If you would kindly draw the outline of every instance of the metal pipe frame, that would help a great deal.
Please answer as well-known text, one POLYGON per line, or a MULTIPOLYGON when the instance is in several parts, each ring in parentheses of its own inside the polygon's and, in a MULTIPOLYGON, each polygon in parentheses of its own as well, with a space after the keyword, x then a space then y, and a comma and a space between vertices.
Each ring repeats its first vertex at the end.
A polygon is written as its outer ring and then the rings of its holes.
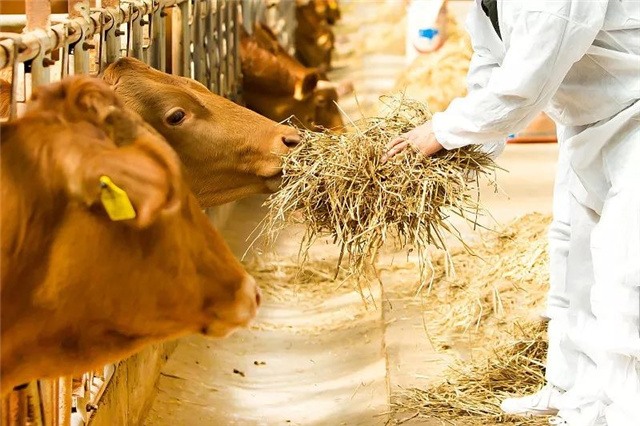
POLYGON ((216 93, 222 96, 225 94, 224 86, 227 77, 222 73, 226 72, 226 56, 224 52, 224 47, 226 36, 225 34, 226 30, 224 27, 225 21, 223 14, 224 13, 223 6, 224 8, 223 0, 216 0, 216 25, 217 29, 216 33, 217 39, 217 44, 218 60, 217 64, 219 72, 217 74, 216 93))
POLYGON ((204 48, 205 29, 202 20, 202 11, 206 6, 204 3, 205 0, 194 0, 192 15, 193 37, 193 57, 194 79, 206 85, 205 79, 204 48))
MULTIPOLYGON (((97 11, 92 11, 89 16, 91 24, 87 31, 83 33, 83 27, 87 24, 87 20, 82 16, 68 19, 64 22, 53 25, 41 34, 36 31, 29 31, 22 35, 21 39, 22 45, 17 58, 18 62, 26 62, 35 58, 41 51, 49 52, 63 47, 64 43, 75 44, 83 35, 86 40, 101 32, 100 18, 105 9, 101 9, 97 11), (71 34, 65 37, 64 28, 65 23, 68 27, 71 34)), ((146 0, 132 1, 140 14, 150 14, 158 10, 180 4, 189 0, 156 0, 152 1, 146 0)), ((12 58, 11 53, 13 40, 1 40, 0 45, 0 69, 10 66, 16 58, 12 58)), ((128 8, 119 7, 115 12, 115 21, 122 23, 130 22, 132 17, 128 8)), ((114 19, 110 19, 102 30, 108 31, 114 26, 114 19)), ((31 0, 39 3, 39 0, 31 0)))

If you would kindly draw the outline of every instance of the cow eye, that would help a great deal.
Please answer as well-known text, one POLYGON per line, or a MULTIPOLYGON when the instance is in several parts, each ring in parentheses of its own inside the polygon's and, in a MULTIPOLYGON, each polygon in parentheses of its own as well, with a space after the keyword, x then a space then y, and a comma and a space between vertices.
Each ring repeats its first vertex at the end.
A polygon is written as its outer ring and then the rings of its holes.
POLYGON ((167 114, 166 119, 167 124, 174 126, 178 125, 183 122, 186 117, 186 112, 182 109, 176 109, 167 114))

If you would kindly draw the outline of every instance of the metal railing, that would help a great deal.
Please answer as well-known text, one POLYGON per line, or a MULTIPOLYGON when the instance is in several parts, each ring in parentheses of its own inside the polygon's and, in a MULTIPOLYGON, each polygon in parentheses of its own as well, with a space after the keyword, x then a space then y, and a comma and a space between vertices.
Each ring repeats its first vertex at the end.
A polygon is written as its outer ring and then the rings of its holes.
POLYGON ((243 0, 243 20, 247 31, 252 34, 252 27, 254 22, 258 21, 264 23, 272 29, 277 36, 280 44, 286 51, 292 55, 295 53, 294 35, 297 23, 296 16, 296 1, 292 0, 243 0))
MULTIPOLYGON (((91 8, 89 0, 68 0, 68 15, 52 14, 49 0, 25 0, 25 15, 0 15, 0 28, 24 27, 21 32, 0 32, 0 69, 11 69, 11 119, 19 114, 18 105, 28 99, 33 88, 58 80, 70 74, 97 74, 122 56, 130 56, 141 60, 159 70, 196 79, 215 93, 238 102, 241 85, 241 66, 239 56, 239 41, 242 18, 242 2, 238 0, 102 0, 97 8, 91 8)), ((45 426, 65 426, 86 424, 97 407, 97 403, 117 367, 110 364, 101 371, 87 373, 79 378, 66 377, 56 380, 44 380, 32 383, 6 397, 2 404, 2 426, 40 425, 45 426)))

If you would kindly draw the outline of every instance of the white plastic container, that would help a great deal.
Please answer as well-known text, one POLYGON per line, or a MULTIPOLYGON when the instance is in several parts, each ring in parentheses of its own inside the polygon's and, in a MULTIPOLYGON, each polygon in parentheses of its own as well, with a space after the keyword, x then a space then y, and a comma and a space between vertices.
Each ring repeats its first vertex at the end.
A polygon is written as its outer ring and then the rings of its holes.
POLYGON ((428 54, 438 49, 443 43, 446 37, 446 0, 413 0, 408 8, 407 25, 407 32, 406 59, 409 65, 419 54, 428 54))

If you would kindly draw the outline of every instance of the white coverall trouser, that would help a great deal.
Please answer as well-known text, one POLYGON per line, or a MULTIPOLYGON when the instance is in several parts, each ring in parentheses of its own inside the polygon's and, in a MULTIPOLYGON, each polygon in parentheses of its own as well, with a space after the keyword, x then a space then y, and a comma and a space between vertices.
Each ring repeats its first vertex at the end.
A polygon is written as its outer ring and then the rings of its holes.
POLYGON ((454 100, 447 110, 433 116, 433 129, 437 139, 447 150, 475 143, 484 144, 503 140, 508 134, 522 130, 542 109, 565 128, 564 140, 570 165, 569 247, 566 267, 564 308, 552 313, 553 302, 550 297, 549 315, 566 323, 556 329, 550 324, 559 357, 550 357, 549 379, 568 389, 559 414, 572 426, 636 426, 640 425, 640 297, 639 293, 640 279, 640 117, 640 3, 632 0, 497 0, 500 39, 478 4, 472 6, 467 27, 471 35, 474 52, 468 77, 469 93, 466 97, 454 100))

